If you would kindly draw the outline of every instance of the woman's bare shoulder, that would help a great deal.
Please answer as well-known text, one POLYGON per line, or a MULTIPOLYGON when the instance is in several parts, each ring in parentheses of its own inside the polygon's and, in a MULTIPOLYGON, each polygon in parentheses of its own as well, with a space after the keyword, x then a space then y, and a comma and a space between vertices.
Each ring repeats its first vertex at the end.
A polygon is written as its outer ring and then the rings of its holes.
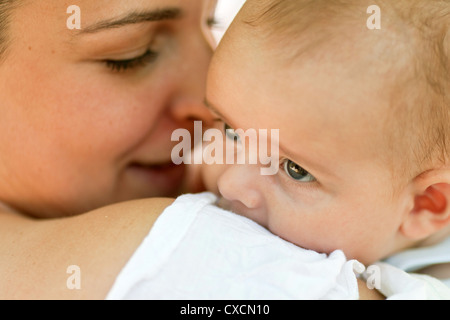
POLYGON ((134 201, 113 205, 77 216, 52 220, 34 220, 14 214, 0 214, 0 282, 0 299, 101 299, 105 298, 117 275, 146 236, 159 216, 175 200, 158 198, 134 201))

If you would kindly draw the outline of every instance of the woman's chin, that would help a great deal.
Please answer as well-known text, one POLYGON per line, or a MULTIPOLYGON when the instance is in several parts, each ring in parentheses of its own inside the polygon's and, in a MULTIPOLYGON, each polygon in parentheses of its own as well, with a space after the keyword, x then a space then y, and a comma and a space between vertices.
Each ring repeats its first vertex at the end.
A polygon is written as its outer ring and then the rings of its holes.
POLYGON ((126 170, 126 176, 128 188, 129 197, 137 198, 160 197, 176 197, 181 193, 184 183, 186 172, 186 167, 183 165, 176 165, 171 163, 160 165, 151 165, 131 164, 126 170))

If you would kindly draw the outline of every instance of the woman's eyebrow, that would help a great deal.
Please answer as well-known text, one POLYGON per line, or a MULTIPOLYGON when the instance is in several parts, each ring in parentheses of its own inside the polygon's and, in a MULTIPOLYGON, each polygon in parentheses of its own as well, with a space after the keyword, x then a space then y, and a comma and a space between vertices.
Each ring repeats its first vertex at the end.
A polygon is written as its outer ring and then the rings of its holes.
POLYGON ((137 12, 133 12, 129 13, 122 17, 101 21, 80 30, 79 34, 90 34, 110 29, 117 28, 128 25, 141 23, 146 22, 152 22, 168 20, 180 19, 182 16, 182 10, 178 8, 163 8, 149 11, 137 12))

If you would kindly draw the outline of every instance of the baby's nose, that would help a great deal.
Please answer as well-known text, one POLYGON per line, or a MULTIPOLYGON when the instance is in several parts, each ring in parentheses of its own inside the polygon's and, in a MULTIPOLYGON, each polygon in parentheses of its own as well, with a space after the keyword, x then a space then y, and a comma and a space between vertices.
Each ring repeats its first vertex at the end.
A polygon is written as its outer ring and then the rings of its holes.
POLYGON ((221 195, 229 202, 239 202, 238 206, 243 208, 244 210, 249 209, 259 209, 263 208, 264 202, 264 197, 261 189, 261 185, 258 181, 260 180, 258 166, 252 165, 234 165, 227 169, 218 180, 218 188, 221 195))

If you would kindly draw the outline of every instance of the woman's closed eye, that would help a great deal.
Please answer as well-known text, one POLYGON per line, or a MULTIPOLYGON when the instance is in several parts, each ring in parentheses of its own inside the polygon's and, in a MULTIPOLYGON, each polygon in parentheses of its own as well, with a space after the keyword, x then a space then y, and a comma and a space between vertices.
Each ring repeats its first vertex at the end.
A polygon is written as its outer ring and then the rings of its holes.
POLYGON ((134 58, 129 59, 117 60, 109 59, 104 61, 104 62, 108 68, 115 72, 120 72, 131 71, 140 68, 144 67, 149 64, 155 61, 158 56, 158 53, 153 51, 149 49, 144 54, 134 58))
POLYGON ((297 164, 290 160, 285 160, 284 163, 284 169, 286 174, 292 179, 299 182, 313 182, 317 179, 313 176, 307 171, 297 164))

